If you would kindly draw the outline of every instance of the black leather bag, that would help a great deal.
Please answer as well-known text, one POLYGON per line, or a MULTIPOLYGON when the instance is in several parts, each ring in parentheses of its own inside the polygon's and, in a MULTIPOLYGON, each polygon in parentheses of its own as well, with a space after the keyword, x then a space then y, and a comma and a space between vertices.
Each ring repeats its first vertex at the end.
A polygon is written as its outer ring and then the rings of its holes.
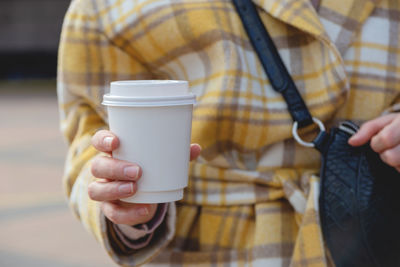
POLYGON ((400 267, 400 172, 384 163, 368 144, 360 147, 353 147, 348 144, 348 139, 358 130, 358 126, 348 121, 344 122, 338 127, 326 132, 323 125, 318 119, 312 118, 293 81, 287 71, 269 35, 259 17, 256 9, 250 0, 232 0, 235 6, 256 52, 273 88, 282 94, 288 106, 289 111, 294 121, 293 133, 296 140, 304 145, 316 148, 321 152, 322 158, 320 175, 321 181, 319 204, 322 230, 324 240, 337 267, 367 267, 371 266, 390 267, 400 267), (301 140, 297 133, 297 129, 311 124, 317 122, 321 131, 313 142, 307 143, 301 140))
POLYGON ((353 124, 345 122, 338 128, 332 128, 329 134, 321 133, 315 142, 317 148, 322 154, 320 198, 319 199, 320 214, 323 236, 337 266, 369 266, 396 267, 400 265, 400 172, 384 163, 368 144, 361 147, 352 147, 347 143, 352 134, 351 130, 357 127, 353 124))

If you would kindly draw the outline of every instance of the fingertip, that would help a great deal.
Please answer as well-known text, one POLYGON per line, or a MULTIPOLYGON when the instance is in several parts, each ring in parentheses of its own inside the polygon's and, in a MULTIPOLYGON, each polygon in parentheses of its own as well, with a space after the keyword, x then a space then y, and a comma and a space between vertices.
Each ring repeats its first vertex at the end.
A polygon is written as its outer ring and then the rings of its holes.
POLYGON ((112 146, 112 144, 114 141, 114 137, 110 136, 107 136, 103 138, 102 142, 103 142, 102 146, 106 149, 111 150, 112 146))
POLYGON ((348 141, 349 144, 353 146, 360 146, 368 142, 376 132, 377 130, 376 126, 374 121, 371 121, 364 123, 360 128, 348 141))
POLYGON ((197 158, 200 154, 202 149, 200 145, 195 143, 196 144, 191 144, 190 159, 191 160, 193 160, 197 158))
POLYGON ((361 134, 358 133, 354 135, 348 140, 348 144, 350 144, 352 146, 360 146, 364 144, 368 141, 368 138, 367 138, 361 134))
POLYGON ((126 212, 132 214, 130 215, 134 215, 129 219, 129 223, 127 220, 126 224, 135 225, 148 222, 149 221, 155 216, 157 210, 158 204, 135 203, 132 203, 121 201, 120 200, 119 205, 119 206, 123 208, 126 212))
POLYGON ((350 144, 357 146, 362 145, 368 142, 375 135, 388 124, 392 121, 393 121, 394 117, 386 115, 386 116, 376 118, 372 120, 368 121, 361 125, 361 126, 357 133, 351 139, 350 144))
POLYGON ((120 201, 107 201, 101 202, 101 208, 103 213, 108 219, 114 223, 118 224, 135 225, 145 223, 151 220, 154 216, 156 212, 157 208, 157 204, 140 204, 130 203, 119 200, 120 201))
POLYGON ((193 153, 198 156, 200 154, 202 149, 200 145, 198 144, 193 144, 192 146, 191 144, 191 149, 192 153, 193 153))
POLYGON ((119 144, 119 140, 116 136, 112 135, 113 136, 105 136, 103 139, 103 148, 107 150, 103 152, 110 152, 118 148, 119 144))
POLYGON ((101 131, 96 132, 94 136, 92 138, 92 145, 98 150, 102 152, 110 152, 116 149, 119 145, 119 140, 114 134, 109 131, 105 130, 101 130, 101 131))
POLYGON ((137 210, 137 211, 139 215, 143 217, 147 217, 150 213, 149 209, 146 207, 142 207, 137 210))
POLYGON ((102 201, 101 203, 100 201, 100 206, 103 213, 110 221, 116 224, 118 224, 120 223, 118 219, 119 219, 118 206, 113 203, 109 201, 102 201))
POLYGON ((143 204, 138 210, 139 215, 142 216, 142 223, 145 223, 151 220, 154 216, 156 212, 157 208, 157 204, 143 204))
POLYGON ((354 135, 350 138, 349 137, 348 144, 349 144, 353 146, 357 145, 358 136, 356 134, 354 135))
POLYGON ((114 135, 113 134, 113 138, 111 144, 111 151, 112 151, 118 148, 120 143, 119 140, 119 138, 114 135))

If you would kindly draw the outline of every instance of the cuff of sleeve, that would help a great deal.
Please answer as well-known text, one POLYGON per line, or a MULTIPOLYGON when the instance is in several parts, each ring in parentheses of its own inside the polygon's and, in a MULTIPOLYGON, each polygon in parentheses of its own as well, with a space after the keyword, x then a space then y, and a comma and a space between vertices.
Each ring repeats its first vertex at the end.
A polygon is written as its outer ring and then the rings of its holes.
POLYGON ((154 217, 150 221, 146 223, 133 226, 122 224, 113 224, 114 229, 120 240, 128 247, 134 249, 139 249, 144 247, 148 245, 153 236, 156 229, 160 226, 164 219, 167 212, 168 203, 163 203, 158 205, 157 210, 154 217))
POLYGON ((400 112, 400 103, 396 103, 398 104, 395 104, 391 106, 387 109, 382 112, 382 115, 387 115, 385 114, 400 112))
MULTIPOLYGON (((173 238, 175 233, 176 211, 175 203, 169 203, 166 207, 165 215, 165 220, 161 222, 159 226, 156 227, 149 240, 148 244, 139 249, 128 246, 121 240, 116 231, 113 223, 110 221, 102 214, 100 220, 103 244, 111 257, 117 264, 122 265, 134 266, 143 264, 149 262, 163 249, 168 245, 173 238)), ((140 239, 135 242, 146 242, 140 239)))

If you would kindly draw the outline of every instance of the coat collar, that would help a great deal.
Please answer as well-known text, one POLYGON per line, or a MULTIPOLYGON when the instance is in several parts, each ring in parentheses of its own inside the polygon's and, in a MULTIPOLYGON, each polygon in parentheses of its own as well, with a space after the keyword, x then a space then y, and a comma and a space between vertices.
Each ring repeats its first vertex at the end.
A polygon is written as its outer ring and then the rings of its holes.
POLYGON ((372 0, 342 0, 338 3, 339 0, 322 0, 317 13, 310 0, 253 0, 253 2, 272 16, 281 21, 311 35, 322 43, 330 52, 332 62, 336 62, 335 67, 329 70, 334 78, 343 84, 339 90, 330 92, 338 97, 336 103, 339 105, 343 103, 342 99, 346 98, 350 89, 350 85, 343 57, 344 53, 354 39, 358 30, 374 9, 377 3, 372 0), (339 31, 339 37, 334 35, 339 31), (353 24, 349 27, 349 20, 353 24))
POLYGON ((339 16, 343 21, 343 25, 340 27, 348 27, 349 23, 351 23, 351 27, 345 29, 351 32, 345 36, 342 36, 340 42, 335 42, 338 40, 333 40, 327 33, 328 30, 321 21, 320 16, 312 5, 311 0, 253 0, 254 3, 274 17, 290 25, 316 37, 330 46, 336 46, 336 44, 340 44, 338 48, 342 53, 351 42, 354 34, 371 14, 379 0, 344 0, 339 2, 338 0, 322 0, 319 9, 322 16, 326 15, 339 16))
POLYGON ((309 33, 316 36, 324 35, 324 29, 313 6, 312 5, 310 0, 253 0, 253 2, 274 17, 284 22, 301 30, 309 33))

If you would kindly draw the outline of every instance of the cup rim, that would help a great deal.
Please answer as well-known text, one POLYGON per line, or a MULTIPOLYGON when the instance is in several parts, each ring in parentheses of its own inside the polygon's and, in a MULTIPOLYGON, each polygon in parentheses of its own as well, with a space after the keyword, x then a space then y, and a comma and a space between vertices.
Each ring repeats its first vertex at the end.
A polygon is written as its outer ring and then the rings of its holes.
POLYGON ((182 80, 118 80, 120 81, 115 81, 111 82, 111 85, 122 86, 133 85, 140 85, 141 87, 145 86, 145 87, 149 86, 160 85, 181 84, 188 84, 188 81, 182 80))

